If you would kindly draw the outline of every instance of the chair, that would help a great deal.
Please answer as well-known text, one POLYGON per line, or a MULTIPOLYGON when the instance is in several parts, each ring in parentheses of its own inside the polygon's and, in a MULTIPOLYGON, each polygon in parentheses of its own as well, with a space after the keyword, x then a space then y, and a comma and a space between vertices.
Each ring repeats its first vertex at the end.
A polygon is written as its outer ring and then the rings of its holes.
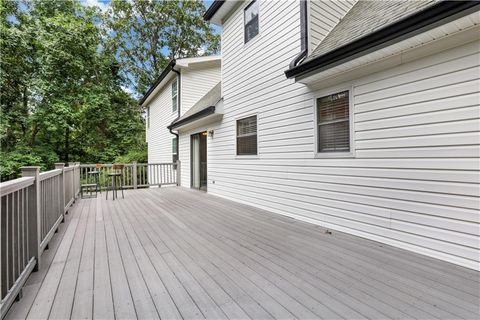
POLYGON ((102 166, 101 164, 97 163, 94 170, 93 171, 89 171, 87 174, 94 177, 95 182, 96 186, 96 193, 98 190, 101 194, 100 176, 100 170, 102 166))
MULTIPOLYGON (((122 164, 113 164, 112 168, 112 172, 108 174, 108 177, 111 177, 112 181, 111 185, 110 190, 112 190, 113 199, 118 198, 117 196, 117 192, 118 188, 120 188, 122 192, 122 198, 124 198, 123 186, 122 182, 124 165, 122 164)), ((107 186, 106 194, 106 198, 108 201, 108 192, 109 188, 107 186)))

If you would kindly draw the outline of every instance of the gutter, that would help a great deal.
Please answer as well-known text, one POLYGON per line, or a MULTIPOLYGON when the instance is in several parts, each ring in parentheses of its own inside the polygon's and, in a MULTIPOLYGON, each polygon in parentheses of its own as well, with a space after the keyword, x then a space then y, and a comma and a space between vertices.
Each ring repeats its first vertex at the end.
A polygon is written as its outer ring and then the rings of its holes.
POLYGON ((303 59, 307 57, 308 51, 308 19, 307 0, 301 0, 300 5, 300 22, 301 44, 301 52, 290 62, 289 67, 291 69, 298 65, 303 59))
POLYGON ((203 16, 204 20, 209 21, 221 7, 225 2, 225 0, 215 0, 210 6, 204 14, 203 16))
POLYGON ((284 72, 287 78, 298 77, 314 71, 320 72, 338 65, 344 62, 372 52, 388 46, 392 44, 432 29, 440 25, 454 20, 479 10, 480 1, 442 1, 434 5, 365 36, 331 51, 300 64, 298 63, 303 52, 290 63, 290 68, 284 72))
POLYGON ((178 119, 173 121, 172 124, 167 127, 170 131, 183 125, 189 123, 215 113, 215 106, 210 106, 198 112, 176 122, 178 119))

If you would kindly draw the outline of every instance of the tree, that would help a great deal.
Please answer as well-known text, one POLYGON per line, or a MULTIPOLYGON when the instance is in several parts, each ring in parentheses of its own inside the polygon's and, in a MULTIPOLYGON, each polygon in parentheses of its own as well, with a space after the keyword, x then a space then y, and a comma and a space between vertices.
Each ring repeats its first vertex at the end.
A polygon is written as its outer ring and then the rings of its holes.
POLYGON ((107 46, 115 52, 116 56, 122 67, 121 72, 124 78, 128 80, 138 94, 144 94, 172 58, 178 58, 212 54, 217 53, 219 49, 219 37, 203 18, 205 8, 203 2, 190 0, 182 1, 175 1, 161 0, 157 1, 143 0, 132 1, 119 0, 113 1, 105 17, 105 24, 110 33, 110 37, 107 46))
POLYGON ((55 161, 111 161, 130 150, 144 148, 144 126, 141 111, 136 101, 122 90, 123 83, 119 74, 119 66, 113 54, 103 48, 104 32, 100 23, 100 14, 97 10, 83 7, 76 1, 47 1, 20 2, 0 1, 1 13, 0 65, 1 143, 0 171, 2 179, 15 177, 21 165, 40 165, 45 169, 51 168, 55 161))

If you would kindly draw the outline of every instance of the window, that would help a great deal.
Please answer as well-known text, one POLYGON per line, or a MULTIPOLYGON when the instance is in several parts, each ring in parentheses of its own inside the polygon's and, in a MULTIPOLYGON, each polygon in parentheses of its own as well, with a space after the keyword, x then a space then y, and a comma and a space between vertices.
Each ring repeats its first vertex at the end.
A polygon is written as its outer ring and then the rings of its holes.
POLYGON ((237 120, 237 155, 257 155, 257 116, 252 116, 244 119, 237 120))
POLYGON ((172 162, 176 162, 178 159, 177 149, 178 139, 177 137, 173 138, 172 139, 172 162))
POLYGON ((146 112, 146 116, 147 128, 151 127, 150 126, 150 107, 147 107, 146 112))
POLYGON ((320 153, 335 152, 350 152, 350 115, 349 90, 318 98, 317 101, 317 120, 318 130, 317 135, 318 139, 317 150, 320 153))
POLYGON ((172 84, 172 112, 173 112, 177 111, 178 103, 178 96, 177 92, 178 90, 177 80, 174 80, 172 84))
POLYGON ((252 39, 259 33, 259 9, 258 0, 254 0, 244 9, 244 39, 245 43, 249 42, 252 39))

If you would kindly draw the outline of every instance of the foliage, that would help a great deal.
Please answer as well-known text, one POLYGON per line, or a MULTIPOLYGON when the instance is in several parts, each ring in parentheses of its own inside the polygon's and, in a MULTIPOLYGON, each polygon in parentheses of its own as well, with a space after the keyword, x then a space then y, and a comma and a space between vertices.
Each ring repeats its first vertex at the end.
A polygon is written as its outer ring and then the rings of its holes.
POLYGON ((202 19, 204 7, 202 2, 190 1, 113 1, 109 12, 103 13, 97 8, 83 7, 78 0, 2 0, 0 4, 0 174, 2 180, 13 178, 19 173, 19 167, 27 165, 40 165, 44 169, 51 169, 55 162, 79 161, 92 163, 105 162, 147 162, 143 112, 134 98, 123 89, 132 87, 126 81, 133 80, 138 93, 145 91, 159 74, 169 58, 199 55, 202 51, 209 53, 217 51, 219 39, 202 19))
POLYGON ((178 58, 212 54, 218 52, 220 38, 203 18, 205 8, 202 1, 188 0, 180 1, 119 0, 111 2, 111 7, 107 12, 105 21, 107 29, 111 31, 111 36, 107 46, 115 51, 117 58, 122 66, 122 74, 126 80, 130 80, 139 95, 145 93, 171 59, 178 58))

